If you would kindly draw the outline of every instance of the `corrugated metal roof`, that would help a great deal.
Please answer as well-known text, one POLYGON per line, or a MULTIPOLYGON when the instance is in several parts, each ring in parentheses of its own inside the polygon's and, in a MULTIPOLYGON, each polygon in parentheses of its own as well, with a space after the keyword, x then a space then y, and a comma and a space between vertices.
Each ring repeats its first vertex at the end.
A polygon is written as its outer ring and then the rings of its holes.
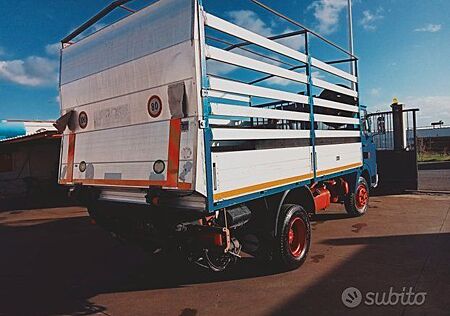
POLYGON ((1 139, 0 141, 0 145, 7 144, 22 142, 28 141, 45 138, 59 138, 62 136, 55 130, 43 130, 45 131, 40 131, 26 135, 22 135, 5 139, 1 139))
POLYGON ((44 131, 54 131, 57 129, 52 125, 56 122, 52 121, 36 121, 14 120, 0 120, 0 140, 3 140, 26 135, 29 135, 44 131))

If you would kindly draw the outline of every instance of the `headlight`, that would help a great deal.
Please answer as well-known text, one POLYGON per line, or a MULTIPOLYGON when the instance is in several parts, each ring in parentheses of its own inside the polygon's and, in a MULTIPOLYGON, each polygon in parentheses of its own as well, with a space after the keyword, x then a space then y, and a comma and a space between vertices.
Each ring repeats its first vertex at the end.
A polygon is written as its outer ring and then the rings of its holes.
POLYGON ((157 160, 153 165, 153 169, 156 174, 160 174, 164 172, 165 168, 165 163, 161 160, 157 160))

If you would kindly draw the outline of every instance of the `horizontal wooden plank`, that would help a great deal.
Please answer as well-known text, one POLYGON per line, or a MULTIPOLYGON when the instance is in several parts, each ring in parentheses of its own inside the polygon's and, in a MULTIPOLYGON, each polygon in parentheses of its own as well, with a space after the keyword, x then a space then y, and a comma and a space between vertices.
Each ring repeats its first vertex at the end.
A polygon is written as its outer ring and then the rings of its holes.
POLYGON ((210 27, 228 34, 239 38, 283 55, 305 63, 307 63, 308 59, 306 55, 293 49, 250 31, 208 13, 205 13, 205 24, 210 27))
POLYGON ((342 87, 317 78, 312 78, 312 83, 314 86, 333 91, 347 95, 354 97, 358 97, 358 93, 354 90, 342 87))
POLYGON ((313 100, 315 106, 319 106, 328 108, 342 110, 357 113, 359 110, 357 106, 327 100, 322 99, 314 97, 313 100))
POLYGON ((314 114, 314 120, 319 122, 334 123, 351 124, 355 124, 359 126, 360 122, 358 118, 352 118, 337 116, 318 114, 314 114))
POLYGON ((213 77, 209 77, 209 80, 211 89, 216 90, 240 94, 254 96, 276 100, 280 100, 301 103, 308 103, 309 99, 308 96, 301 95, 284 91, 263 87, 256 86, 224 79, 213 77))
POLYGON ((250 103, 250 98, 249 96, 239 95, 237 94, 220 91, 211 90, 207 90, 207 92, 208 96, 214 98, 218 98, 222 99, 231 100, 243 102, 250 103))
POLYGON ((310 130, 292 130, 270 129, 254 129, 246 128, 248 129, 228 128, 212 128, 213 140, 244 140, 267 139, 287 139, 306 138, 310 138, 310 130))
POLYGON ((332 138, 337 137, 335 138, 352 137, 360 137, 360 131, 355 131, 337 130, 315 130, 315 136, 318 138, 327 138, 331 137, 332 138))
POLYGON ((271 109, 258 108, 247 106, 240 106, 225 104, 215 103, 211 103, 212 114, 217 115, 227 116, 246 117, 263 118, 272 119, 283 119, 297 121, 310 121, 309 113, 305 113, 292 111, 287 111, 271 109))
POLYGON ((354 82, 358 82, 357 77, 340 69, 321 61, 315 58, 311 58, 311 65, 314 67, 318 68, 327 72, 348 80, 354 82))
POLYGON ((232 121, 233 120, 227 119, 211 118, 209 118, 209 124, 214 125, 231 125, 232 121))
POLYGON ((214 60, 223 62, 237 66, 242 67, 249 69, 276 76, 282 78, 302 83, 307 83, 308 81, 307 76, 304 74, 285 69, 274 65, 263 62, 244 56, 240 55, 217 48, 210 46, 206 46, 206 53, 207 57, 214 60))

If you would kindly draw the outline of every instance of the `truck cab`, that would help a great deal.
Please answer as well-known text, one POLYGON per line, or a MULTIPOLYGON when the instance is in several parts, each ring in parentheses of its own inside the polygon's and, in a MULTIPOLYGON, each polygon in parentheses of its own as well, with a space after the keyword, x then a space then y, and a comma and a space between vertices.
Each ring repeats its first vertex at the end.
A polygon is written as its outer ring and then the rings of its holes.
POLYGON ((364 168, 363 173, 366 179, 372 188, 376 188, 378 184, 377 164, 376 155, 376 147, 373 136, 371 124, 371 120, 367 119, 367 107, 361 104, 361 111, 360 118, 361 116, 362 136, 362 143, 364 164, 364 168))

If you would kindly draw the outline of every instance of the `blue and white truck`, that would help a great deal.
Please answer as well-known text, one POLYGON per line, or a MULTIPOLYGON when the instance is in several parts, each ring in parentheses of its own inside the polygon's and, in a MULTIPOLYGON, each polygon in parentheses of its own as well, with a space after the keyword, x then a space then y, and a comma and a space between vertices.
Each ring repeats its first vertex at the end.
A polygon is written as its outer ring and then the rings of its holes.
POLYGON ((334 203, 342 203, 348 213, 359 217, 367 211, 370 188, 376 184, 375 148, 364 127, 363 108, 359 105, 358 76, 345 70, 345 65, 358 63, 355 56, 298 23, 263 5, 270 14, 290 25, 283 34, 271 36, 258 34, 208 12, 200 0, 160 0, 78 41, 73 39, 113 9, 123 7, 128 1, 114 2, 62 41, 60 82, 61 116, 56 125, 63 134, 58 183, 71 187, 72 193, 86 205, 92 218, 100 225, 120 238, 138 243, 155 254, 177 252, 191 261, 216 271, 224 270, 244 252, 273 262, 286 269, 296 268, 304 262, 311 244, 310 216, 334 203), (313 56, 310 43, 312 37, 345 55, 343 60, 322 61, 313 56))

